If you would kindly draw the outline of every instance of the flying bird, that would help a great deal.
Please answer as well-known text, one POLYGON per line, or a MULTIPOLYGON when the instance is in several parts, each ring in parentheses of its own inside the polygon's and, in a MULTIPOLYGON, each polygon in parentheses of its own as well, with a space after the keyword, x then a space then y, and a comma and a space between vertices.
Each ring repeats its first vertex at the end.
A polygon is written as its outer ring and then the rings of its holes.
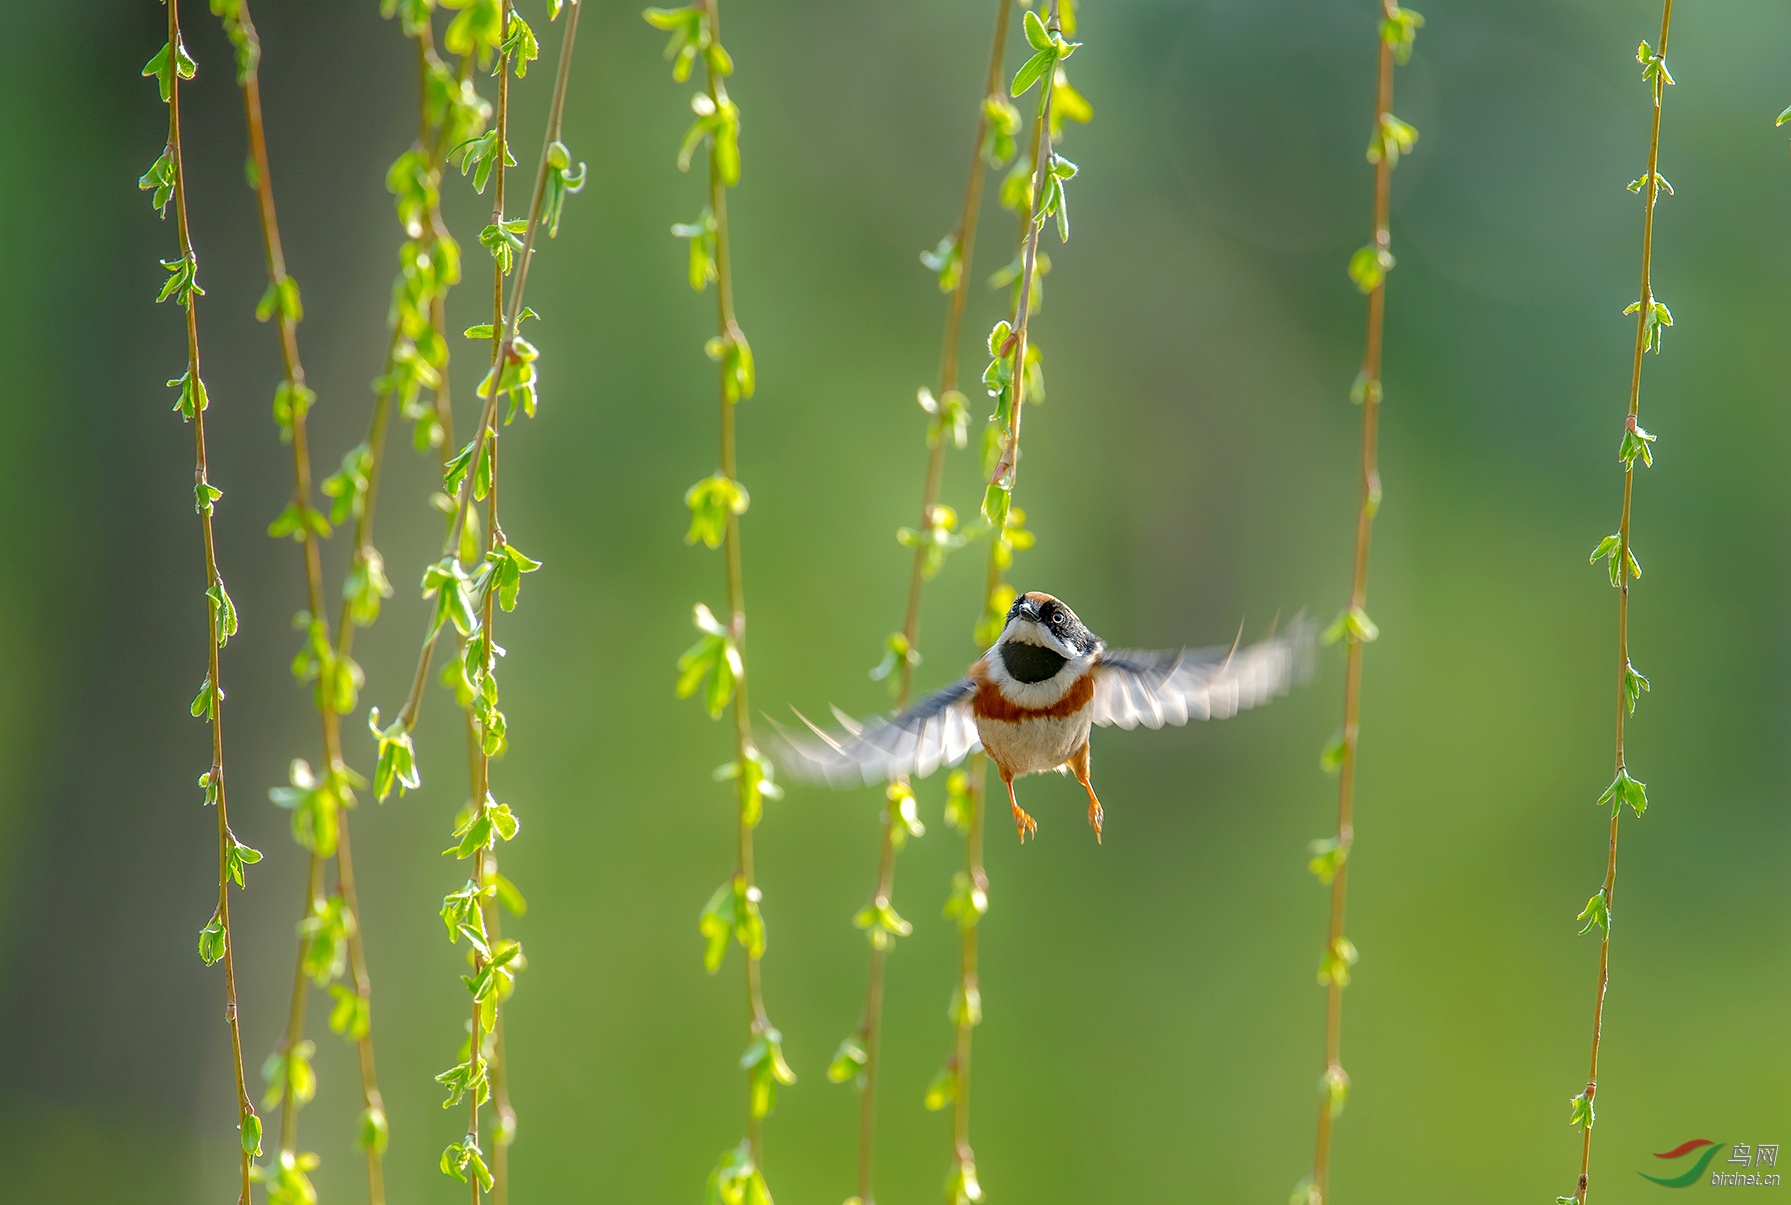
POLYGON ((965 677, 893 716, 857 721, 836 711, 841 727, 828 732, 804 719, 813 738, 784 731, 784 765, 794 776, 839 786, 925 776, 980 749, 985 751, 1007 788, 1020 842, 1036 835, 1037 823, 1016 801, 1014 781, 1028 774, 1055 771, 1073 774, 1088 793, 1088 819, 1099 842, 1104 812, 1091 782, 1089 741, 1091 726, 1182 725, 1190 719, 1225 718, 1281 695, 1309 673, 1312 643, 1311 625, 1301 616, 1286 630, 1252 645, 1157 651, 1109 649, 1061 600, 1040 591, 1016 597, 997 642, 971 666, 965 677))

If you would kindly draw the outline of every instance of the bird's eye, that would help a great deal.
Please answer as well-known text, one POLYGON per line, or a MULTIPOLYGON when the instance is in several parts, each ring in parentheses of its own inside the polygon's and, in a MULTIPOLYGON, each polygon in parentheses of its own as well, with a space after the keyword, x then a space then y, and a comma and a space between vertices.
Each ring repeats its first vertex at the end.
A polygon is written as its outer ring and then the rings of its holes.
POLYGON ((1055 627, 1059 627, 1063 626, 1065 619, 1063 612, 1059 611, 1054 611, 1050 617, 1050 623, 1055 627))

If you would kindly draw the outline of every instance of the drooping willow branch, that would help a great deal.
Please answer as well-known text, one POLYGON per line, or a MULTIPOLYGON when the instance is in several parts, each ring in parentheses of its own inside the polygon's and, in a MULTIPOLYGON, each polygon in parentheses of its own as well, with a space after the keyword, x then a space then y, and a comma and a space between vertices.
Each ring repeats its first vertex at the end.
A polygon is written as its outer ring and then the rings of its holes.
POLYGON ((698 149, 707 146, 707 203, 693 223, 673 225, 672 233, 689 241, 689 282, 695 291, 716 285, 717 332, 705 349, 719 367, 719 469, 690 488, 685 499, 692 516, 686 542, 723 550, 727 601, 725 625, 702 603, 693 609, 701 637, 679 660, 678 696, 687 698, 701 690, 707 712, 718 720, 732 703, 734 759, 716 772, 717 780, 734 780, 737 792, 737 861, 733 873, 712 895, 699 917, 699 930, 706 942, 705 965, 711 973, 718 970, 731 940, 743 948, 749 1045, 740 1063, 747 1075, 746 1137, 723 1154, 710 1175, 710 1197, 727 1201, 769 1199, 763 1172, 762 1122, 774 1106, 778 1086, 796 1082, 782 1052, 782 1035, 768 1019, 761 989, 760 963, 765 949, 765 928, 754 867, 753 831, 761 818, 764 800, 781 798, 770 763, 755 746, 750 722, 744 642, 746 619, 739 519, 750 501, 738 475, 735 434, 737 405, 755 393, 755 370, 751 349, 735 313, 726 194, 740 178, 740 111, 723 83, 735 67, 720 39, 718 0, 702 0, 685 8, 645 10, 645 20, 672 35, 666 48, 674 81, 686 82, 700 60, 705 84, 690 100, 695 119, 684 135, 678 157, 679 170, 688 170, 698 149))
MULTIPOLYGON (((940 570, 947 552, 966 543, 954 510, 938 503, 947 439, 961 449, 966 445, 967 402, 957 387, 960 332, 970 283, 985 168, 1002 166, 1013 153, 1012 131, 1018 124, 1018 114, 1000 91, 1002 62, 1013 0, 998 0, 995 31, 973 140, 969 176, 957 224, 938 248, 922 257, 950 298, 941 354, 938 392, 920 391, 919 402, 928 415, 927 456, 919 529, 901 529, 897 539, 915 549, 902 628, 887 639, 885 659, 872 672, 873 678, 893 680, 898 710, 910 699, 914 667, 920 662, 918 634, 923 585, 940 570)), ((894 857, 909 837, 923 834, 912 787, 905 778, 889 786, 881 819, 877 877, 871 900, 853 919, 867 934, 871 948, 866 1000, 859 1029, 840 1044, 828 1073, 833 1082, 856 1081, 860 1094, 857 1193, 846 1205, 872 1205, 876 1100, 886 957, 895 937, 911 933, 911 925, 893 910, 894 857)))
MULTIPOLYGON (((496 1175, 481 1175, 480 1110, 489 1095, 490 1066, 495 1056, 496 1011, 514 986, 514 971, 522 965, 519 943, 495 941, 488 927, 486 852, 498 836, 508 840, 518 831, 514 818, 503 824, 509 810, 494 802, 490 790, 490 755, 504 744, 507 733, 488 722, 478 726, 481 737, 496 730, 496 742, 480 739, 474 760, 470 818, 456 832, 474 847, 456 853, 474 859, 469 886, 478 902, 479 933, 467 932, 474 972, 467 1066, 481 1068, 487 1081, 468 1092, 468 1129, 464 1138, 443 1152, 441 1170, 469 1183, 473 1205, 477 1205, 482 1189, 496 1191, 496 1175), (473 841, 476 826, 485 824, 485 839, 473 841)), ((506 47, 497 67, 498 91, 495 137, 498 151, 493 162, 494 206, 489 227, 504 235, 508 155, 509 77, 513 52, 501 35, 500 44, 506 47)), ((485 591, 478 633, 463 644, 463 655, 472 673, 495 686, 493 592, 485 591)), ((508 247, 501 242, 489 245, 494 257, 491 373, 495 377, 508 327, 503 324, 504 281, 509 267, 502 254, 508 247)), ((488 450, 480 449, 488 465, 486 486, 488 551, 499 537, 497 451, 494 432, 488 450)), ((500 33, 507 34, 517 17, 503 0, 500 33)), ((495 696, 483 700, 495 711, 495 696)))
POLYGON ((1386 276, 1393 266, 1389 226, 1391 173, 1402 154, 1410 153, 1418 132, 1391 114, 1394 66, 1407 60, 1423 17, 1388 0, 1379 0, 1377 79, 1373 129, 1366 156, 1375 169, 1372 239, 1349 260, 1349 276, 1369 300, 1363 364, 1351 391, 1351 400, 1363 408, 1363 428, 1351 591, 1347 606, 1325 633, 1326 643, 1346 642, 1347 658, 1343 726, 1321 754, 1321 765, 1339 775, 1337 825, 1334 837, 1312 843, 1310 870, 1331 888, 1330 918, 1317 981, 1327 989, 1325 1059, 1312 1173, 1295 1190, 1294 1199, 1321 1205, 1328 1200, 1332 1128, 1347 1099, 1349 1080, 1341 1064, 1341 1001, 1358 953, 1343 931, 1352 841, 1363 650, 1379 633, 1365 610, 1371 534, 1382 493, 1377 462, 1386 276))
MULTIPOLYGON (((441 1153, 441 1171, 469 1185, 475 1203, 484 1191, 505 1198, 503 1148, 515 1134, 514 1116, 500 1095, 497 1157, 488 1165, 480 1140, 480 1112, 499 1080, 498 1016, 524 964, 520 943, 497 935, 495 902, 521 913, 521 894, 496 870, 495 844, 516 837, 517 815, 491 794, 491 759, 507 747, 507 723, 498 706, 493 604, 509 612, 516 606, 522 575, 540 567, 506 539, 497 512, 497 416, 501 400, 509 399, 506 426, 520 410, 533 418, 537 405, 536 350, 518 334, 524 278, 541 227, 555 235, 565 196, 583 187, 584 165, 575 169, 559 137, 579 6, 571 0, 542 156, 528 219, 512 221, 505 216, 506 168, 515 164, 508 150, 510 77, 522 78, 539 51, 534 32, 508 2, 475 0, 462 9, 447 31, 447 48, 488 61, 495 52, 498 89, 495 127, 464 140, 447 151, 480 191, 495 181, 493 217, 479 238, 494 258, 493 322, 467 331, 467 336, 492 340, 492 365, 475 393, 484 402, 475 439, 446 460, 443 491, 454 491, 453 517, 442 557, 424 573, 424 597, 434 603, 410 697, 394 724, 382 729, 375 711, 370 718, 380 747, 374 785, 382 797, 393 785, 418 786, 412 738, 435 645, 443 627, 451 622, 462 639, 460 655, 448 674, 457 696, 474 717, 473 796, 453 831, 456 856, 473 860, 467 884, 444 897, 441 912, 451 942, 468 941, 473 974, 467 977, 472 1022, 461 1062, 435 1078, 449 1091, 445 1106, 468 1105, 468 1132, 441 1153), (470 573, 460 555, 475 501, 487 502, 484 553, 470 573), (504 281, 517 271, 506 311, 504 281)), ((550 20, 559 17, 563 4, 550 1, 550 20)))
POLYGON ((157 300, 172 300, 184 310, 186 370, 168 385, 179 390, 175 409, 193 425, 195 444, 194 499, 201 526, 206 576, 208 659, 206 678, 191 708, 193 716, 208 719, 211 731, 211 766, 198 778, 206 803, 216 808, 218 851, 218 904, 198 936, 198 953, 207 966, 223 961, 225 981, 225 1018, 230 1033, 239 1122, 239 1205, 250 1204, 252 1159, 261 1154, 261 1123, 246 1090, 235 974, 235 945, 227 892, 231 880, 243 886, 246 866, 262 859, 260 853, 236 840, 229 823, 225 785, 220 651, 237 631, 237 614, 219 572, 212 518, 222 491, 210 483, 204 417, 209 402, 201 372, 195 297, 204 293, 197 280, 197 262, 188 221, 180 113, 180 83, 196 74, 196 64, 186 51, 181 34, 178 0, 167 0, 167 41, 141 72, 155 79, 169 115, 168 139, 161 154, 139 181, 140 188, 152 192, 153 206, 164 215, 171 201, 175 209, 179 258, 162 262, 168 273, 157 300))
MULTIPOLYGON (((1002 204, 1017 211, 1022 225, 1018 264, 995 275, 992 284, 1015 283, 1012 317, 996 324, 988 339, 990 361, 982 380, 995 405, 983 442, 983 469, 987 484, 981 510, 991 538, 981 613, 974 633, 979 646, 993 643, 1015 591, 1003 580, 1015 551, 1031 546, 1034 535, 1024 527, 1024 512, 1012 504, 1020 455, 1021 415, 1030 391, 1034 402, 1043 399, 1043 358, 1030 340, 1030 322, 1037 309, 1043 265, 1038 240, 1048 220, 1056 216, 1060 241, 1068 242, 1069 226, 1066 185, 1078 169, 1055 152, 1065 116, 1086 122, 1093 110, 1070 85, 1063 63, 1081 44, 1065 40, 1075 33, 1074 8, 1052 0, 1046 20, 1026 11, 1022 26, 1033 52, 1014 77, 1008 92, 1017 98, 1040 86, 1029 157, 1017 165, 1002 188, 1002 204)), ((926 1103, 933 1109, 953 1105, 952 1152, 946 1187, 946 1199, 954 1205, 979 1202, 984 1198, 969 1137, 972 1034, 983 1018, 978 973, 978 930, 989 904, 984 852, 986 758, 976 753, 967 770, 948 779, 947 820, 966 834, 966 869, 956 873, 945 913, 959 922, 961 937, 959 976, 948 1013, 955 1029, 954 1052, 929 1089, 926 1103)), ((1019 127, 1018 117, 988 109, 1010 137, 1019 127)))
MULTIPOLYGON (((373 624, 391 590, 372 538, 373 513, 393 397, 409 415, 421 387, 435 386, 445 406, 446 345, 430 315, 438 315, 447 290, 458 278, 458 248, 440 221, 438 182, 443 139, 484 122, 483 102, 435 60, 428 0, 403 5, 404 31, 418 43, 421 128, 418 143, 395 163, 387 178, 407 234, 390 317, 392 335, 367 438, 344 456, 340 470, 323 481, 323 492, 333 500, 329 522, 354 521, 353 547, 332 648, 329 625, 316 590, 306 622, 308 649, 294 664, 301 679, 315 678, 327 725, 353 710, 362 677, 351 656, 355 629, 373 624)), ((321 779, 297 761, 290 786, 273 791, 274 801, 292 809, 295 837, 310 851, 298 957, 283 1040, 263 1069, 270 1086, 268 1101, 282 1104, 281 1155, 270 1176, 270 1195, 277 1201, 303 1202, 313 1193, 307 1174, 317 1163, 317 1155, 297 1152, 297 1111, 317 1089, 309 1061, 315 1046, 303 1038, 309 979, 328 985, 336 999, 329 1025, 359 1046, 364 1104, 356 1140, 368 1153, 373 1201, 381 1200, 379 1160, 387 1140, 387 1121, 375 1078, 370 1040, 371 990, 361 935, 348 827, 342 811, 365 781, 342 764, 337 753, 321 779), (338 890, 326 899, 322 892, 324 862, 334 856, 338 890), (331 983, 346 970, 352 971, 352 987, 331 983)), ((275 414, 283 429, 302 421, 314 397, 291 372, 276 395, 275 414)), ((218 0, 243 67, 254 36, 242 6, 218 0)), ((263 308, 296 322, 297 288, 280 284, 283 267, 263 308)), ((327 528, 314 509, 281 516, 296 536, 327 528)), ((395 775, 383 763, 376 784, 383 799, 395 775)), ((268 189, 266 165, 256 172, 259 189, 268 189)), ((264 205, 264 216, 271 218, 271 197, 264 205)))
MULTIPOLYGON (((344 594, 339 653, 348 656, 356 626, 369 626, 392 591, 371 534, 387 432, 394 400, 402 416, 413 421, 413 444, 420 451, 436 447, 445 473, 452 456, 453 426, 445 306, 450 289, 461 280, 461 251, 442 218, 440 184, 447 152, 484 135, 493 109, 474 89, 470 76, 476 56, 489 53, 497 38, 477 8, 468 6, 449 26, 445 40, 448 51, 460 55, 456 74, 436 54, 431 15, 436 0, 383 0, 382 14, 400 16, 403 32, 417 44, 420 127, 418 140, 395 160, 386 176, 405 235, 388 317, 389 341, 382 374, 373 383, 376 400, 367 440, 344 459, 344 474, 355 461, 366 467, 352 494, 356 522, 353 561, 344 594)), ((373 787, 382 802, 395 786, 401 793, 420 785, 407 729, 380 730, 377 707, 369 717, 381 750, 373 787)), ((477 739, 469 703, 465 701, 470 762, 476 763, 477 739)), ((481 554, 476 545, 461 548, 461 560, 476 562, 481 554)), ((456 506, 444 493, 431 500, 452 513, 456 506)), ((469 764, 469 800, 477 769, 469 764)))
MULTIPOLYGON (((371 985, 362 946, 344 807, 353 806, 353 789, 365 783, 344 764, 339 741, 340 716, 352 712, 362 675, 346 651, 333 651, 323 592, 319 538, 330 534, 330 522, 313 506, 306 416, 316 397, 306 386, 295 330, 303 315, 298 284, 286 271, 272 188, 259 86, 260 43, 245 0, 212 0, 236 52, 238 83, 242 91, 269 283, 256 317, 277 322, 284 375, 276 394, 275 412, 282 436, 293 452, 294 498, 270 527, 270 535, 293 537, 303 552, 308 607, 298 616, 298 626, 307 633, 307 646, 295 666, 302 679, 313 679, 322 728, 324 777, 320 784, 302 761, 294 764, 293 783, 279 798, 294 803, 298 836, 309 851, 306 900, 300 924, 301 946, 287 1034, 281 1050, 270 1061, 270 1086, 283 1105, 280 1161, 273 1171, 272 1190, 277 1198, 304 1197, 305 1172, 296 1149, 296 1110, 314 1087, 302 1038, 306 975, 340 975, 345 958, 353 973, 353 987, 331 985, 338 1002, 330 1024, 357 1043, 362 1078, 363 1106, 359 1138, 367 1156, 370 1205, 384 1205, 382 1159, 387 1137, 386 1115, 377 1083, 371 1033, 371 985), (318 893, 323 860, 334 853, 338 867, 338 898, 327 903, 318 893)), ((328 484, 342 493, 340 474, 328 484)))
POLYGON ((1636 54, 1652 99, 1652 119, 1646 172, 1628 186, 1644 198, 1639 298, 1623 312, 1637 317, 1627 412, 1620 440, 1618 460, 1623 467, 1623 493, 1618 531, 1605 537, 1592 553, 1592 563, 1605 558, 1612 585, 1618 590, 1615 777, 1597 801, 1610 809, 1606 866, 1602 884, 1576 919, 1584 922, 1581 933, 1599 930, 1600 950, 1593 1014, 1589 1070, 1585 1089, 1570 1100, 1570 1123, 1582 1129, 1580 1169, 1573 1195, 1556 1198, 1565 1205, 1584 1205, 1588 1198, 1591 1138, 1608 973, 1620 816, 1627 805, 1640 817, 1649 805, 1644 784, 1629 774, 1625 738, 1626 719, 1651 684, 1630 662, 1628 621, 1630 581, 1642 575, 1631 545, 1631 508, 1637 459, 1651 467, 1654 436, 1638 424, 1643 358, 1649 350, 1658 353, 1664 329, 1673 323, 1670 310, 1653 295, 1651 279, 1654 214, 1661 188, 1672 191, 1658 171, 1662 104, 1665 88, 1675 83, 1665 64, 1673 0, 1664 0, 1657 49, 1642 41, 1636 54))

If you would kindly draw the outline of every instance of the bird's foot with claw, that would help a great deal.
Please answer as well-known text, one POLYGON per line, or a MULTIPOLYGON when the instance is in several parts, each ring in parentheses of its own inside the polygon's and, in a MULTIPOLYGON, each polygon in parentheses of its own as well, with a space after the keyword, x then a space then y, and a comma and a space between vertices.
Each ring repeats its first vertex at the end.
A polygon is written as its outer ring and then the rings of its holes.
POLYGON ((1091 796, 1088 811, 1088 818, 1097 839, 1097 843, 1101 843, 1104 812, 1098 801, 1091 796))
POLYGON ((1013 816, 1019 838, 1022 845, 1028 837, 1036 837, 1037 825, 1033 817, 1015 803, 1012 807, 1013 816))

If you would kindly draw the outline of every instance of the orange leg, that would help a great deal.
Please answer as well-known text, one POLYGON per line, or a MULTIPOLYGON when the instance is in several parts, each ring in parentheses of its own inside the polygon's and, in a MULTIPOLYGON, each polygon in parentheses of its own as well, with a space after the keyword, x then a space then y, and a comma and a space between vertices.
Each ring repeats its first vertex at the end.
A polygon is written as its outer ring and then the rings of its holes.
POLYGON ((1087 741, 1074 753, 1066 764, 1087 792, 1089 797, 1088 818, 1097 839, 1097 844, 1101 842, 1102 828, 1104 813, 1090 780, 1090 760, 1089 745, 1087 741))
POLYGON ((1014 790, 1013 778, 1003 773, 1002 778, 1008 790, 1013 817, 1020 840, 1023 845, 1028 836, 1036 837, 1037 825, 1035 820, 1018 805, 1014 790))

